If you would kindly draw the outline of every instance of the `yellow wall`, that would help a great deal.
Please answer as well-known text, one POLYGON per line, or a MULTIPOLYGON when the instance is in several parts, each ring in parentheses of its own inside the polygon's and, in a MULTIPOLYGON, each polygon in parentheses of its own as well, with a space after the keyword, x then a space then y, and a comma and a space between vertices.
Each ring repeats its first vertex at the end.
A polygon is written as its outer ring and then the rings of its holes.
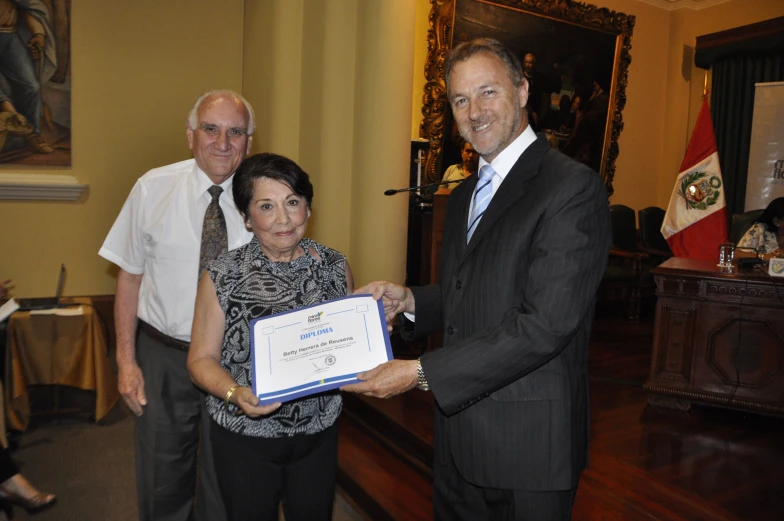
MULTIPOLYGON (((215 16, 214 0, 189 0, 187 10, 182 2, 81 0, 72 2, 72 127, 73 167, 56 170, 74 176, 90 187, 85 200, 74 203, 33 202, 0 202, 2 249, 0 256, 0 278, 14 278, 16 296, 43 296, 53 294, 60 262, 68 265, 66 295, 114 293, 115 278, 112 266, 96 254, 135 180, 148 169, 189 157, 185 136, 186 115, 199 93, 217 87, 241 89, 243 0, 222 0, 220 16, 215 16)), ((23 169, 5 165, 1 171, 52 173, 51 169, 23 169)))
MULTIPOLYGON (((259 119, 254 151, 268 150, 291 156, 311 172, 316 190, 310 236, 347 254, 360 283, 375 278, 403 279, 407 199, 382 196, 383 189, 407 184, 409 140, 419 134, 429 0, 220 0, 220 16, 215 16, 215 0, 190 0, 187 4, 139 0, 132 2, 80 0, 72 5, 72 58, 73 168, 57 169, 90 185, 88 195, 76 203, 0 202, 3 253, 0 257, 0 278, 13 277, 17 297, 51 294, 60 261, 69 264, 66 294, 106 294, 114 291, 114 269, 96 253, 135 180, 148 169, 189 157, 184 134, 186 114, 197 94, 218 87, 241 89, 254 105, 259 119)), ((613 200, 637 208, 651 205, 666 206, 699 106, 703 73, 682 62, 684 45, 694 47, 695 36, 784 15, 784 2, 777 0, 737 0, 699 11, 665 11, 635 0, 600 0, 603 6, 636 16, 629 81, 613 200)), ((2 172, 53 172, 49 169, 26 169, 4 166, 2 172)))
POLYGON ((415 139, 419 138, 419 127, 423 116, 422 109, 425 79, 425 64, 427 56, 427 34, 429 27, 429 16, 431 5, 429 0, 416 0, 416 9, 414 33, 415 42, 414 53, 412 120, 411 139, 415 139))
POLYGON ((148 169, 189 157, 184 134, 186 114, 196 96, 207 89, 222 87, 240 90, 254 104, 258 121, 253 150, 280 152, 298 161, 311 173, 316 191, 309 235, 347 254, 359 283, 374 278, 404 279, 407 207, 406 199, 383 197, 383 188, 407 184, 414 44, 415 0, 221 0, 220 16, 215 16, 215 0, 194 0, 186 6, 143 0, 125 3, 84 0, 73 5, 73 168, 63 170, 91 186, 88 196, 78 203, 0 202, 0 220, 15 223, 3 232, 4 255, 0 259, 0 276, 15 279, 15 296, 51 295, 60 261, 70 266, 65 294, 101 294, 114 292, 116 269, 96 254, 135 180, 148 169))
POLYGON ((314 209, 307 235, 346 254, 359 284, 380 278, 402 281, 405 275, 407 199, 383 197, 384 188, 407 184, 408 169, 411 93, 414 47, 415 0, 247 0, 245 23, 245 50, 243 91, 256 109, 259 122, 254 149, 281 153, 299 162, 311 176, 314 187, 314 209))
POLYGON ((663 169, 662 153, 667 129, 665 118, 665 110, 668 104, 667 93, 667 69, 670 58, 666 42, 670 41, 670 12, 633 0, 607 0, 600 4, 614 10, 637 16, 633 32, 626 105, 622 113, 624 128, 619 139, 619 155, 616 161, 616 172, 613 184, 615 191, 611 199, 611 203, 622 204, 638 209, 653 205, 662 206, 658 202, 658 178, 663 169))
POLYGON ((302 59, 302 32, 303 0, 248 0, 245 9, 244 29, 243 94, 253 104, 258 124, 254 136, 254 152, 273 151, 294 158, 298 156, 299 150, 300 98, 302 59))
POLYGON ((299 162, 311 176, 315 191, 312 216, 309 223, 309 235, 348 255, 351 208, 345 203, 350 194, 351 178, 350 155, 353 126, 357 5, 356 0, 319 1, 259 0, 247 3, 245 23, 245 54, 243 91, 256 109, 259 122, 254 151, 268 151, 286 155, 299 162))
MULTIPOLYGON (((636 209, 654 205, 666 208, 701 102, 703 71, 694 67, 693 60, 683 63, 684 46, 694 47, 698 35, 707 34, 784 15, 784 3, 780 0, 737 0, 700 10, 683 9, 668 11, 634 0, 597 0, 588 2, 637 17, 633 33, 626 106, 623 112, 624 128, 620 137, 612 203, 625 204, 636 209)), ((429 0, 417 0, 416 46, 413 106, 412 137, 417 137, 424 82, 424 62, 427 49, 426 33, 427 19, 421 24, 420 12, 429 8, 429 0)))

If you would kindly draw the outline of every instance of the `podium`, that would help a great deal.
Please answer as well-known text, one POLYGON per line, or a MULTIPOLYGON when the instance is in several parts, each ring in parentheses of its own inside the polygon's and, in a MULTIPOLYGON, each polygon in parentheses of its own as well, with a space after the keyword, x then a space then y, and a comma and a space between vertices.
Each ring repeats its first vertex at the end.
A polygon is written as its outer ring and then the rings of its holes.
MULTIPOLYGON (((418 286, 427 285, 430 280, 430 251, 432 224, 432 204, 428 195, 419 190, 415 192, 408 192, 409 200, 407 234, 406 265, 405 286, 418 286)), ((418 187, 427 182, 423 177, 422 166, 425 160, 425 154, 430 142, 423 139, 415 139, 411 141, 410 159, 409 186, 418 187)))
MULTIPOLYGON (((405 286, 423 286, 436 281, 437 279, 447 200, 451 190, 442 187, 434 194, 424 190, 418 190, 410 195, 408 215, 405 286)), ((422 165, 424 161, 424 152, 429 144, 426 140, 411 140, 410 186, 418 187, 429 182, 422 177, 422 165)))
POLYGON ((429 251, 430 255, 430 273, 429 280, 431 284, 438 280, 441 248, 446 212, 446 208, 449 192, 437 192, 434 196, 433 203, 432 224, 431 239, 429 251))

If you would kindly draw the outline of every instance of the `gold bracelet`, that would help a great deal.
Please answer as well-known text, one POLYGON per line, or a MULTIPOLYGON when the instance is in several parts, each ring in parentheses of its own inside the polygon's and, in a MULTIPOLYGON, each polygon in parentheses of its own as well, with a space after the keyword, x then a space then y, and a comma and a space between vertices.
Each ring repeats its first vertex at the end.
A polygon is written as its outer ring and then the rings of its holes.
POLYGON ((225 406, 228 412, 230 404, 230 399, 234 392, 240 387, 243 387, 240 385, 233 385, 227 392, 225 396, 225 406))

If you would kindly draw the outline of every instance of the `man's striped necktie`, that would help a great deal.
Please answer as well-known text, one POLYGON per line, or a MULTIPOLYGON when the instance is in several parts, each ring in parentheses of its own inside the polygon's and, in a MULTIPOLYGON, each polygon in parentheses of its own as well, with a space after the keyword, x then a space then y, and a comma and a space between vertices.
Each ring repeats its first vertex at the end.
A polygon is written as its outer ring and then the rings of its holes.
POLYGON ((490 164, 486 164, 480 169, 478 182, 474 194, 472 211, 468 226, 467 237, 467 242, 469 242, 481 219, 488 206, 492 196, 492 179, 495 174, 495 172, 490 164))

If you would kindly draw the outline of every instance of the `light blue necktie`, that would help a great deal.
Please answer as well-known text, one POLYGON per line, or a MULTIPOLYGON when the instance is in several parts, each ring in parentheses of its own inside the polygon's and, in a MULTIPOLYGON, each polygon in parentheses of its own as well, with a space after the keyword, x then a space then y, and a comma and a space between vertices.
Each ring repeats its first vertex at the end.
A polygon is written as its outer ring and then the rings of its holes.
POLYGON ((492 179, 495 174, 495 172, 490 164, 486 164, 480 169, 478 182, 474 194, 472 211, 468 226, 467 237, 467 242, 469 242, 481 219, 488 206, 492 196, 492 179))

